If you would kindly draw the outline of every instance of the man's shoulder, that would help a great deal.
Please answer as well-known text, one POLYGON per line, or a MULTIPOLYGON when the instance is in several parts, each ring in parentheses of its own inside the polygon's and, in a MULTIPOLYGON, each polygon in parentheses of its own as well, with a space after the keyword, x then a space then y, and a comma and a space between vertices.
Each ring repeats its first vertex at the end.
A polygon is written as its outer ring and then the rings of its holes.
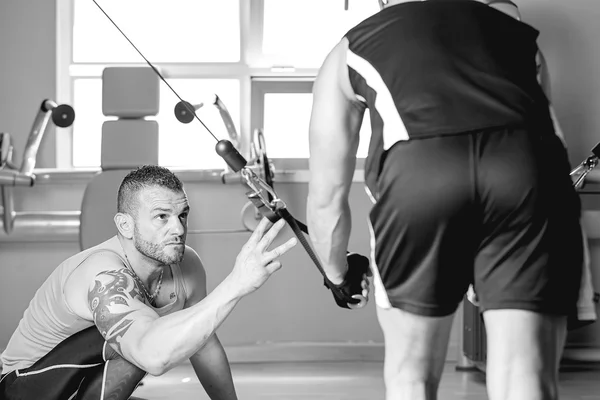
POLYGON ((109 249, 104 249, 91 253, 86 259, 82 261, 81 266, 85 268, 93 270, 97 270, 98 272, 112 270, 126 268, 125 264, 121 257, 115 252, 109 249))
POLYGON ((122 256, 118 254, 121 247, 118 236, 113 236, 113 237, 95 246, 85 250, 79 253, 78 256, 82 265, 89 267, 95 267, 104 265, 111 269, 125 265, 122 256))
POLYGON ((108 248, 95 248, 95 249, 82 252, 78 254, 79 258, 71 261, 77 264, 69 275, 66 281, 64 290, 69 307, 78 315, 82 318, 90 320, 89 310, 86 301, 89 290, 95 285, 102 274, 107 274, 115 276, 121 272, 128 271, 126 265, 117 253, 108 248))
POLYGON ((99 275, 107 273, 111 273, 114 274, 122 272, 129 272, 128 268, 118 254, 108 249, 99 249, 90 254, 86 254, 74 270, 67 281, 67 287, 71 284, 84 287, 87 289, 91 282, 96 280, 99 275))

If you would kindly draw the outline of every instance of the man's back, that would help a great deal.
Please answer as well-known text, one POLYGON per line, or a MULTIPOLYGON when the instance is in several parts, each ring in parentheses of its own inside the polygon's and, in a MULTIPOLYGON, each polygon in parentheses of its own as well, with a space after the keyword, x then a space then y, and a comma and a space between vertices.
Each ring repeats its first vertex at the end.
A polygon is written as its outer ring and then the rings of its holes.
POLYGON ((348 45, 347 61, 351 83, 355 93, 363 98, 371 111, 372 136, 367 171, 371 178, 380 163, 381 153, 402 140, 449 135, 494 127, 531 125, 551 127, 548 102, 537 80, 536 56, 538 31, 506 14, 484 4, 470 0, 434 1, 408 2, 388 7, 358 25, 347 33, 348 45))

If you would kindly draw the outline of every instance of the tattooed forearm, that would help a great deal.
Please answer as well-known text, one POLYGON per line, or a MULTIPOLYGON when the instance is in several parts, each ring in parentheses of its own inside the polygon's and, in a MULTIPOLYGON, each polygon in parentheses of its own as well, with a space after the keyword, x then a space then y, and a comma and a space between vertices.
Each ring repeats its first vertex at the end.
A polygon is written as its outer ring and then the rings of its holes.
POLYGON ((88 299, 95 323, 102 335, 108 343, 116 346, 120 354, 122 354, 120 344, 121 339, 135 321, 128 316, 137 309, 131 309, 132 300, 136 299, 143 303, 144 299, 142 294, 137 286, 132 274, 127 268, 116 271, 106 271, 97 275, 95 279, 95 286, 88 291, 88 299))

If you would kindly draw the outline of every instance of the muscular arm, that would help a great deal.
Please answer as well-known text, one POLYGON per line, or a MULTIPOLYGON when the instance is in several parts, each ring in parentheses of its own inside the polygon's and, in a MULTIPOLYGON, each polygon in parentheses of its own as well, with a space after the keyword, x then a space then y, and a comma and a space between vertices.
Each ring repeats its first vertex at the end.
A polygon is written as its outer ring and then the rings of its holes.
POLYGON ((556 134, 562 141, 564 146, 567 147, 566 140, 552 104, 551 89, 549 72, 547 66, 545 59, 541 50, 538 50, 538 54, 536 59, 538 66, 538 80, 548 100, 549 106, 550 115, 552 119, 554 128, 556 134))
MULTIPOLYGON (((237 400, 237 398, 228 359, 216 333, 213 333, 207 340, 203 347, 190 357, 190 361, 199 380, 209 396, 213 400, 237 400)), ((193 249, 187 247, 185 260, 182 264, 182 270, 186 284, 186 289, 188 296, 186 301, 185 308, 191 307, 201 301, 207 296, 206 283, 206 274, 200 258, 193 249)))
POLYGON ((346 254, 351 228, 351 218, 348 198, 356 161, 356 153, 359 141, 359 132, 365 108, 356 98, 351 87, 346 62, 347 40, 343 39, 329 54, 320 70, 313 87, 313 105, 309 129, 310 151, 309 168, 310 172, 307 208, 307 221, 311 241, 327 275, 334 284, 341 284, 347 271, 346 254))
POLYGON ((103 271, 96 274, 88 290, 88 301, 96 325, 107 342, 122 356, 142 369, 153 375, 160 375, 179 363, 189 358, 202 347, 229 314, 240 299, 239 288, 227 278, 208 296, 202 302, 188 308, 160 318, 152 309, 143 303, 141 293, 130 271, 117 261, 108 267, 104 266, 103 271))

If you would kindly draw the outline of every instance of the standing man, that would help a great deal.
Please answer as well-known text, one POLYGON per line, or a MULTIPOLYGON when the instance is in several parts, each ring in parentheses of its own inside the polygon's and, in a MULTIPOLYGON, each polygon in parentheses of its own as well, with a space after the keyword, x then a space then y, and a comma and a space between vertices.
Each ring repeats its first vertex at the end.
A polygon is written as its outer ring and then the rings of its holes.
POLYGON ((310 178, 307 211, 311 240, 332 283, 342 283, 348 270, 345 252, 352 226, 348 199, 364 111, 370 109, 371 135, 365 167, 366 188, 373 202, 369 217, 372 242, 372 265, 378 318, 385 337, 385 379, 387 399, 435 400, 445 361, 453 317, 471 283, 477 292, 487 331, 487 386, 490 400, 557 400, 558 367, 565 339, 567 317, 577 304, 583 253, 580 220, 580 202, 569 177, 570 167, 565 148, 555 129, 543 67, 536 42, 539 32, 514 17, 519 13, 510 1, 495 1, 490 6, 474 0, 380 1, 381 11, 352 28, 326 58, 315 82, 310 131, 310 178))

